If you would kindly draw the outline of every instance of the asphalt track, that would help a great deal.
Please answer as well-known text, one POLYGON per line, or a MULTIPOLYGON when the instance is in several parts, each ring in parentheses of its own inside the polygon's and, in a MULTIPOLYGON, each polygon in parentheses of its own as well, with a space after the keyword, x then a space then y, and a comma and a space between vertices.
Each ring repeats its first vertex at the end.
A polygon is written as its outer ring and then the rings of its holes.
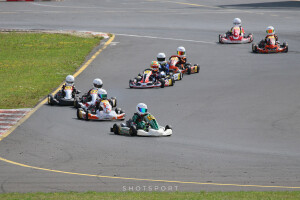
POLYGON ((155 115, 161 125, 169 124, 173 126, 173 136, 165 138, 152 138, 116 136, 108 132, 113 122, 91 122, 76 120, 76 111, 72 108, 52 107, 45 105, 39 109, 24 123, 0 143, 0 157, 19 163, 24 165, 0 161, 0 192, 71 191, 121 191, 125 190, 144 191, 155 190, 162 191, 165 187, 171 191, 230 190, 299 190, 300 186, 300 101, 299 85, 300 81, 299 57, 300 33, 300 1, 266 1, 250 0, 241 2, 234 0, 212 1, 207 0, 201 1, 160 1, 120 0, 116 1, 76 0, 66 0, 62 2, 17 3, 0 3, 0 28, 11 28, 67 30, 89 30, 115 33, 115 39, 90 65, 85 71, 76 78, 76 85, 82 92, 90 89, 93 78, 100 77, 104 82, 104 87, 109 92, 109 96, 117 96, 119 104, 126 112, 128 118, 134 113, 136 104, 143 101, 147 104, 151 113, 155 115), (128 89, 128 80, 149 65, 158 52, 164 52, 168 55, 174 54, 178 45, 185 45, 189 62, 201 64, 201 70, 199 74, 184 77, 183 81, 177 82, 174 87, 162 89, 142 90, 128 89), (275 26, 280 41, 287 41, 289 45, 289 53, 285 54, 261 55, 251 54, 251 44, 239 45, 220 45, 216 43, 218 34, 229 30, 233 17, 240 17, 247 32, 253 32, 256 43, 263 37, 265 28, 269 25, 275 26), (40 168, 51 169, 60 171, 46 171, 40 168), (126 177, 132 179, 123 179, 118 177, 126 177))

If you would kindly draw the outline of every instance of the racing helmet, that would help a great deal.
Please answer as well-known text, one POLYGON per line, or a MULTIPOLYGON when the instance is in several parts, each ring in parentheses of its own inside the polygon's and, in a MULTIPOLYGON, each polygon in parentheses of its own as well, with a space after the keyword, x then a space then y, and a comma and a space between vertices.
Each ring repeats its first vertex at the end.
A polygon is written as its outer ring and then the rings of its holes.
POLYGON ((177 55, 181 57, 185 56, 186 52, 184 47, 182 46, 181 46, 177 48, 177 55))
POLYGON ((143 115, 147 114, 147 105, 143 103, 139 103, 136 107, 136 110, 139 115, 143 115))
POLYGON ((97 78, 93 80, 93 83, 94 87, 98 88, 102 88, 103 84, 102 80, 98 78, 97 78))
POLYGON ((234 26, 241 26, 241 22, 242 23, 240 18, 234 18, 233 23, 234 26))
POLYGON ((74 77, 72 75, 68 75, 66 78, 65 82, 67 83, 65 84, 72 85, 74 84, 74 77))
POLYGON ((274 35, 275 33, 274 27, 272 26, 268 26, 266 30, 267 35, 274 35))
POLYGON ((98 97, 102 100, 108 99, 107 98, 107 91, 104 89, 99 89, 97 95, 98 93, 98 97))
POLYGON ((158 53, 157 58, 158 63, 161 64, 165 62, 166 61, 166 57, 165 53, 158 53))
POLYGON ((153 72, 158 72, 159 70, 159 63, 156 61, 152 61, 151 66, 150 64, 150 68, 151 68, 153 72))

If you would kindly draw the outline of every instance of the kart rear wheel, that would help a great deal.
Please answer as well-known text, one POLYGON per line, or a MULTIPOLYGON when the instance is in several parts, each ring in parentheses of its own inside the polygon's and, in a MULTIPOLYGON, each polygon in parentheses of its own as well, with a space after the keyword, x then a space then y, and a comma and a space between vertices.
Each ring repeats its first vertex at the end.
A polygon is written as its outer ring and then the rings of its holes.
POLYGON ((87 108, 85 118, 86 121, 89 121, 89 116, 88 116, 90 112, 87 108))
POLYGON ((288 43, 287 42, 283 42, 283 43, 282 47, 285 48, 287 49, 283 52, 287 53, 288 51, 288 43))
POLYGON ((116 97, 111 97, 111 105, 112 107, 116 107, 117 105, 117 101, 116 97))
POLYGON ((171 129, 172 131, 172 127, 170 125, 166 125, 165 130, 171 129))
POLYGON ((117 114, 121 114, 125 112, 120 108, 116 108, 115 111, 117 114))
POLYGON ((161 84, 161 86, 159 87, 164 88, 165 86, 165 81, 162 77, 159 81, 161 84))
POLYGON ((196 69, 195 73, 199 73, 200 69, 200 66, 198 64, 194 64, 194 66, 197 66, 197 71, 196 69))
POLYGON ((81 113, 82 108, 78 108, 77 111, 77 118, 80 119, 81 119, 80 115, 80 111, 81 113))
POLYGON ((114 133, 114 134, 119 135, 120 134, 119 127, 117 124, 114 124, 112 129, 114 133))
POLYGON ((130 127, 130 131, 129 132, 131 136, 137 136, 137 131, 136 126, 133 125, 130 127))
POLYGON ((172 76, 171 81, 171 86, 174 86, 175 82, 175 80, 172 76))

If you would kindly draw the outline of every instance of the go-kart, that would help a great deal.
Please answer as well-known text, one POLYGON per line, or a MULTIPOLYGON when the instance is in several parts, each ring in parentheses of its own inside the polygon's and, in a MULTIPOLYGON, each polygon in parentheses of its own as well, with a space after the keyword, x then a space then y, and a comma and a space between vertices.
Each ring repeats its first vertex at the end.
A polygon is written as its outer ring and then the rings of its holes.
POLYGON ((107 100, 103 100, 100 104, 100 109, 93 109, 89 108, 89 109, 78 108, 77 111, 77 119, 92 120, 106 121, 119 120, 124 120, 125 118, 125 113, 119 108, 114 109, 116 110, 112 110, 112 107, 109 101, 107 100))
POLYGON ((58 91, 54 96, 50 94, 48 96, 48 104, 51 105, 71 106, 74 105, 75 97, 76 99, 76 94, 79 94, 80 92, 81 91, 77 91, 75 95, 75 93, 73 93, 73 87, 71 86, 65 86, 63 90, 58 91))
POLYGON ((173 55, 170 57, 169 64, 169 68, 171 71, 172 69, 174 73, 173 77, 176 73, 180 73, 181 74, 177 76, 181 76, 181 80, 182 78, 182 74, 187 74, 189 75, 195 73, 199 73, 200 69, 200 66, 197 64, 191 65, 193 64, 189 63, 184 64, 184 65, 179 63, 179 56, 175 55, 173 55))
POLYGON ((224 44, 240 44, 251 43, 253 40, 253 35, 251 33, 246 36, 241 36, 240 33, 240 28, 238 27, 234 27, 232 31, 232 35, 227 33, 228 34, 225 34, 219 35, 219 43, 224 44))
POLYGON ((274 36, 270 36, 272 37, 269 37, 266 44, 264 45, 259 45, 259 46, 256 44, 252 44, 252 51, 255 53, 282 53, 280 52, 287 53, 288 51, 288 44, 285 42, 283 42, 283 45, 280 45, 280 42, 276 42, 276 40, 274 36))
POLYGON ((174 78, 169 75, 165 75, 164 71, 163 74, 161 71, 159 78, 157 78, 153 79, 152 76, 153 73, 151 69, 144 69, 142 76, 140 73, 136 78, 129 80, 129 87, 132 88, 138 88, 142 89, 147 88, 156 88, 158 87, 163 88, 168 86, 172 86, 176 83, 175 82, 174 78))
MULTIPOLYGON (((82 97, 76 97, 74 102, 73 103, 74 107, 77 108, 84 108, 88 107, 88 106, 87 102, 91 102, 92 105, 94 105, 98 98, 98 89, 93 89, 90 91, 90 95, 87 94, 89 93, 85 93, 82 97)), ((112 107, 116 107, 117 105, 117 101, 116 97, 111 97, 111 98, 107 100, 109 101, 112 107)))
POLYGON ((144 116, 145 122, 146 120, 146 125, 144 129, 137 129, 135 123, 131 120, 128 121, 119 125, 118 124, 114 124, 110 131, 117 135, 121 135, 140 136, 171 136, 172 134, 172 130, 171 126, 167 125, 165 127, 159 126, 156 120, 153 115, 149 114, 148 114, 144 116))

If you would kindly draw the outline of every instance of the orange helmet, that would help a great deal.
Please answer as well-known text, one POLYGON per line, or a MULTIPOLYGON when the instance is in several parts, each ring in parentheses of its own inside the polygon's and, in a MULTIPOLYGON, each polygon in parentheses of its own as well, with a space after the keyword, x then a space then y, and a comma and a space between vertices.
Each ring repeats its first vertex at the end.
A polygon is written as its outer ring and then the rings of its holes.
POLYGON ((150 64, 151 69, 155 72, 158 72, 159 70, 159 63, 156 61, 152 61, 151 66, 150 64))

